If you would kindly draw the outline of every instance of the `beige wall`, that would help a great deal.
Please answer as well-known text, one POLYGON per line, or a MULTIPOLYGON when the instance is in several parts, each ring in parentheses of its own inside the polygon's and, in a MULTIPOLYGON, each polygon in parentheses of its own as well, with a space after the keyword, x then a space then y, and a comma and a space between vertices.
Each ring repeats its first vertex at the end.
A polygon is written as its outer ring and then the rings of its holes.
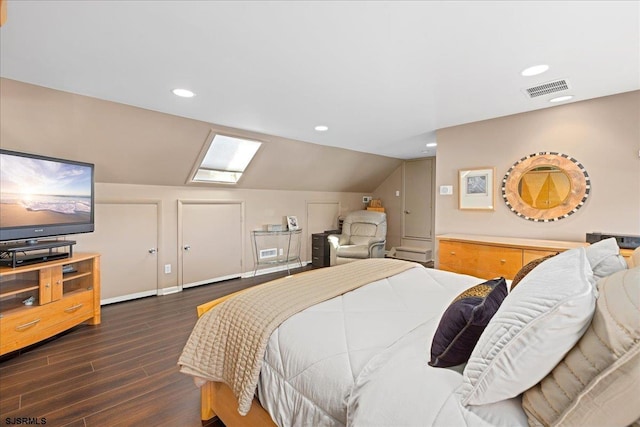
MULTIPOLYGON (((117 103, 36 86, 0 77, 0 144, 1 148, 88 162, 96 165, 96 181, 104 183, 184 186, 211 132, 261 141, 263 144, 235 188, 249 189, 350 192, 371 193, 402 161, 398 159, 310 143, 198 121, 117 103)), ((199 184, 211 188, 214 184, 199 184)))
POLYGON ((443 196, 436 190, 436 235, 452 232, 548 239, 584 241, 586 232, 596 231, 640 235, 640 92, 636 91, 525 113, 442 129, 437 132, 438 150, 436 164, 436 189, 443 185, 454 185, 453 196, 443 196), (543 151, 553 151, 569 154, 583 164, 591 178, 592 191, 584 206, 568 218, 552 223, 536 223, 522 219, 509 211, 500 195, 500 183, 506 171, 519 159, 525 155, 543 151), (493 166, 497 169, 495 212, 458 211, 458 169, 493 166))
POLYGON ((122 201, 157 200, 161 201, 162 211, 160 215, 162 223, 161 227, 160 246, 158 251, 159 265, 172 264, 173 268, 170 274, 159 273, 158 288, 169 288, 178 284, 177 272, 178 252, 178 200, 232 200, 243 201, 245 205, 244 232, 244 272, 252 272, 254 267, 254 258, 250 232, 257 229, 264 229, 265 224, 283 223, 283 218, 287 215, 295 215, 303 229, 301 259, 305 261, 310 259, 306 243, 310 237, 307 232, 306 215, 307 202, 340 202, 341 213, 361 209, 362 193, 346 193, 299 191, 212 189, 197 187, 182 187, 96 183, 96 197, 98 202, 122 201))

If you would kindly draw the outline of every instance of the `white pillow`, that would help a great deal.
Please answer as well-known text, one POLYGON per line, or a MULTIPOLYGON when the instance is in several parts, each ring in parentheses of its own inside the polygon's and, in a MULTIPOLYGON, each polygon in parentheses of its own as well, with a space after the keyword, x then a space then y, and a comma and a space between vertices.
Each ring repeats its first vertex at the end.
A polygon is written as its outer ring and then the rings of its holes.
POLYGON ((482 334, 472 353, 463 373, 463 383, 459 389, 463 405, 478 405, 496 402, 516 396, 528 389, 547 375, 582 336, 588 327, 595 309, 595 282, 584 248, 577 248, 560 254, 547 260, 530 272, 506 298, 482 334))
POLYGON ((615 238, 608 238, 595 243, 586 247, 586 254, 596 280, 610 275, 627 268, 627 264, 624 258, 620 255, 620 251, 617 242, 615 238))

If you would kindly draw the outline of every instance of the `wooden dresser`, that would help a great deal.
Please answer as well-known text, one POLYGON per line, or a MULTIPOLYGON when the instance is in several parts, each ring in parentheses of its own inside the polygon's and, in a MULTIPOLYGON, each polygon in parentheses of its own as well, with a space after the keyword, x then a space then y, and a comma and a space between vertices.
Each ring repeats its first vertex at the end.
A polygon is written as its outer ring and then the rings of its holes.
POLYGON ((438 269, 489 279, 501 276, 511 280, 522 266, 535 259, 578 247, 589 245, 585 242, 558 241, 474 235, 454 234, 437 235, 438 247, 438 269))
POLYGON ((99 254, 75 254, 70 258, 61 259, 13 268, 0 266, 0 351, 0 355, 19 349, 55 335, 83 322, 96 325, 100 323, 100 271, 99 254), (33 302, 27 305, 23 301, 31 297, 33 302))

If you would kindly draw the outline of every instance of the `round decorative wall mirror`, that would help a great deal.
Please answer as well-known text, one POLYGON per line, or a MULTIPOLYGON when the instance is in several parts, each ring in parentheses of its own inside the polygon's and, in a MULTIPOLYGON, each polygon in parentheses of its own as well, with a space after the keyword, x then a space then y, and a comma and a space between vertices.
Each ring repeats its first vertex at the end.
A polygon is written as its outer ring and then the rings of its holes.
POLYGON ((529 155, 516 162, 506 173, 502 182, 502 195, 505 202, 512 212, 525 219, 538 222, 546 222, 555 221, 565 218, 574 213, 585 203, 590 191, 590 179, 584 167, 576 159, 564 154, 548 152, 542 152, 529 155))

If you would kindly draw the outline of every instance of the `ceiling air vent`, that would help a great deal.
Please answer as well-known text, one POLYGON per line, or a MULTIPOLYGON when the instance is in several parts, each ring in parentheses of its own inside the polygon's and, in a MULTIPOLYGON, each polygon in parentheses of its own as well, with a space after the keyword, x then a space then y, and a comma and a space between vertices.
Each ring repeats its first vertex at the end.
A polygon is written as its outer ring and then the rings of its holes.
POLYGON ((554 81, 548 82, 532 87, 525 89, 525 93, 531 98, 535 98, 544 95, 546 95, 570 89, 567 79, 562 79, 554 81))

